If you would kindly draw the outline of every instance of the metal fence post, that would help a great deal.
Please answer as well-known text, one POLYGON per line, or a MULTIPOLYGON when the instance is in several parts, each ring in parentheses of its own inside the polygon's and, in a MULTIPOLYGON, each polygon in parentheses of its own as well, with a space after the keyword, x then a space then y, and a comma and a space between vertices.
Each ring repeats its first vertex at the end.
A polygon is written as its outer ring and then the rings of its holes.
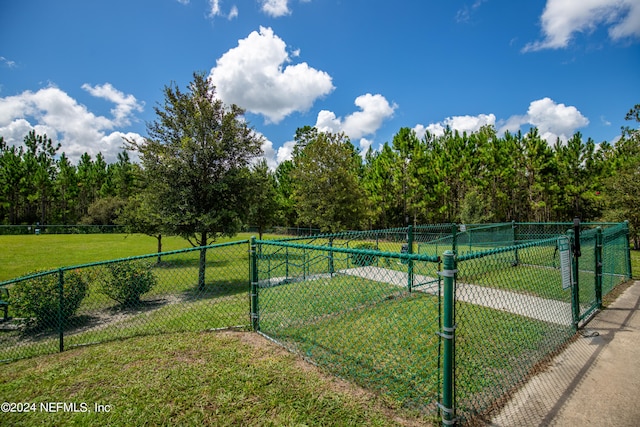
MULTIPOLYGON (((514 246, 518 244, 518 234, 517 229, 518 231, 518 225, 515 220, 512 221, 513 237, 513 244, 514 246)), ((519 255, 517 247, 514 251, 515 259, 513 263, 513 266, 518 266, 519 264, 519 255)))
POLYGON ((443 255, 444 261, 444 268, 439 274, 444 278, 443 295, 444 300, 443 323, 443 329, 439 334, 444 341, 443 346, 443 367, 442 402, 437 404, 442 412, 442 422, 444 426, 456 425, 455 408, 455 391, 454 387, 455 379, 455 331, 456 327, 454 323, 455 291, 456 263, 454 251, 446 250, 443 255))
POLYGON ((574 327, 577 331, 580 318, 580 302, 579 279, 579 257, 581 256, 580 249, 580 223, 578 218, 574 218, 574 228, 569 231, 570 237, 572 241, 572 246, 573 260, 572 265, 573 273, 572 296, 572 302, 574 327))
POLYGON ((452 231, 452 246, 451 250, 455 253, 453 254, 457 253, 457 238, 458 228, 457 224, 453 223, 451 233, 452 231))
POLYGON ((58 289, 59 293, 58 314, 58 321, 59 343, 59 352, 64 352, 64 318, 63 314, 64 302, 64 273, 63 269, 58 269, 58 289))
POLYGON ((633 277, 632 274, 632 270, 630 252, 630 240, 629 221, 625 219, 624 223, 625 227, 625 249, 624 251, 626 259, 627 274, 628 274, 627 278, 630 279, 633 277))
POLYGON ((595 248, 595 293, 597 308, 600 309, 602 308, 602 299, 603 265, 603 235, 601 227, 597 227, 596 231, 595 248))
MULTIPOLYGON (((334 273, 334 264, 333 251, 329 251, 329 257, 328 259, 329 264, 328 266, 329 272, 332 276, 334 273)), ((331 248, 333 245, 333 237, 330 237, 329 239, 328 246, 331 248)))
POLYGON ((257 251, 257 246, 253 235, 250 240, 250 276, 251 290, 250 313, 252 327, 254 331, 259 331, 259 318, 258 295, 258 274, 257 251))
MULTIPOLYGON (((408 259, 408 292, 411 293, 412 291, 414 279, 414 263, 413 259, 408 259)), ((413 244, 414 240, 413 231, 413 225, 409 225, 407 229, 407 254, 413 254, 413 244)))

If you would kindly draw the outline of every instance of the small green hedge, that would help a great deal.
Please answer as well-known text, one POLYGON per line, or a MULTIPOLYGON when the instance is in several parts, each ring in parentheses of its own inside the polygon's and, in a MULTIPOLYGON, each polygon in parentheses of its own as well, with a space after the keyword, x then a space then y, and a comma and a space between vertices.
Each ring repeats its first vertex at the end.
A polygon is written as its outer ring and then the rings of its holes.
POLYGON ((44 327, 54 326, 58 324, 60 313, 62 317, 62 321, 66 321, 74 315, 87 294, 88 284, 80 272, 71 271, 64 273, 62 306, 60 304, 59 273, 54 273, 40 276, 16 283, 11 290, 10 299, 10 305, 14 312, 15 317, 27 318, 27 323, 33 323, 37 326, 44 327))
POLYGON ((133 306, 141 304, 140 297, 151 290, 157 283, 156 277, 152 274, 150 263, 130 262, 122 262, 108 265, 107 264, 106 273, 101 281, 100 291, 107 296, 125 306, 133 306))

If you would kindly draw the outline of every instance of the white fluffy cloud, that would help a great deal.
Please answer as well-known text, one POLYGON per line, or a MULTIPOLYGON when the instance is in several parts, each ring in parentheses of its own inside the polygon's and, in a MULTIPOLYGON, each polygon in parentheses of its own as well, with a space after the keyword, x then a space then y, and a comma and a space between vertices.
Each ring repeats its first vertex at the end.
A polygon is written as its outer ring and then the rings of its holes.
POLYGON ((262 6, 262 11, 268 15, 275 17, 279 17, 287 15, 291 13, 288 6, 288 0, 261 0, 262 6))
MULTIPOLYGON (((517 132, 523 126, 529 125, 537 127, 541 136, 552 145, 558 138, 565 143, 579 128, 589 125, 589 120, 575 107, 557 103, 550 98, 546 97, 531 102, 525 115, 514 115, 505 120, 499 120, 498 134, 502 134, 506 131, 517 132)), ((496 126, 496 116, 492 114, 481 114, 477 116, 455 116, 447 118, 441 122, 430 124, 426 126, 419 124, 413 128, 419 138, 423 137, 427 131, 437 136, 443 135, 447 127, 462 132, 474 132, 486 125, 496 126)))
POLYGON ((581 114, 576 107, 562 104, 558 104, 546 96, 545 98, 531 102, 525 117, 527 123, 537 127, 542 137, 552 144, 558 138, 566 142, 575 132, 579 128, 589 125, 589 120, 581 114))
POLYGON ((350 139, 358 139, 364 136, 374 134, 380 127, 385 119, 392 117, 397 105, 395 104, 389 104, 385 97, 379 94, 373 95, 368 93, 357 97, 354 103, 362 111, 357 111, 349 115, 343 119, 339 118, 331 111, 323 110, 318 113, 317 119, 315 127, 322 131, 327 131, 335 133, 344 132, 350 139))
POLYGON ((495 125, 496 121, 496 116, 493 114, 481 114, 476 116, 471 116, 469 115, 448 117, 441 122, 430 124, 426 126, 419 124, 413 128, 418 138, 422 138, 427 131, 436 136, 442 136, 447 128, 461 132, 467 132, 469 133, 477 131, 482 127, 486 125, 495 125))
POLYGON ((111 101, 116 105, 111 111, 113 118, 97 116, 57 87, 47 87, 36 92, 26 91, 14 96, 0 98, 0 133, 10 145, 21 145, 26 134, 33 129, 40 134, 45 134, 62 145, 61 149, 72 161, 77 161, 84 151, 95 157, 101 151, 108 161, 115 161, 118 152, 123 148, 123 136, 135 139, 141 138, 139 134, 119 132, 116 127, 129 125, 134 113, 142 110, 142 105, 131 95, 125 95, 108 84, 93 86, 86 85, 82 87, 90 94, 111 101))
POLYGON ((500 134, 507 130, 514 132, 520 130, 523 125, 530 125, 538 128, 541 136, 551 144, 555 143, 558 138, 565 143, 579 128, 589 125, 589 121, 576 107, 563 104, 559 104, 547 97, 531 102, 526 114, 522 115, 515 115, 510 117, 504 122, 499 130, 500 134))
POLYGON ((312 106, 315 100, 330 93, 334 88, 331 77, 325 72, 312 68, 306 63, 290 64, 291 58, 287 51, 285 42, 275 34, 271 28, 260 27, 260 32, 254 31, 247 38, 239 40, 238 46, 228 51, 217 60, 216 65, 211 71, 210 76, 216 87, 218 96, 227 104, 236 104, 250 112, 263 115, 268 122, 278 123, 288 115, 297 111, 306 111, 312 106))
POLYGON ((616 40, 631 37, 640 37, 640 2, 636 0, 585 0, 581 1, 569 0, 548 0, 541 18, 541 28, 544 36, 543 40, 530 43, 524 47, 524 51, 533 51, 545 49, 555 49, 567 47, 576 32, 589 32, 601 25, 607 26, 610 38, 616 40))

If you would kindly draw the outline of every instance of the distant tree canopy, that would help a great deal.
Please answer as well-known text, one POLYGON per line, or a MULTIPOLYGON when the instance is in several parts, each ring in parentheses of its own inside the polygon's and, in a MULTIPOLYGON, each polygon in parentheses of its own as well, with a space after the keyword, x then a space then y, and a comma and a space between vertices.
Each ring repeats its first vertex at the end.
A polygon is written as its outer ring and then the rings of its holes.
POLYGON ((140 164, 131 162, 127 151, 120 152, 116 162, 108 164, 101 153, 93 158, 85 153, 75 166, 51 139, 34 131, 25 136, 23 147, 9 146, 0 135, 0 222, 4 224, 34 224, 119 223, 128 225, 130 230, 154 235, 173 234, 184 236, 195 245, 205 245, 221 235, 232 235, 246 225, 255 225, 261 233, 271 225, 312 227, 324 230, 395 227, 410 224, 454 222, 501 222, 514 220, 524 222, 569 221, 576 216, 584 220, 629 221, 635 245, 640 249, 640 104, 634 106, 625 117, 629 122, 614 143, 594 141, 577 132, 565 142, 558 140, 550 145, 534 127, 525 132, 498 134, 492 125, 470 133, 446 129, 442 136, 427 132, 422 138, 409 128, 402 128, 378 150, 359 153, 347 137, 303 125, 296 132, 293 156, 270 171, 265 162, 259 162, 262 139, 246 124, 241 107, 224 105, 215 95, 215 89, 202 74, 196 73, 186 92, 174 86, 164 87, 165 101, 155 109, 157 118, 147 125, 148 136, 140 143, 129 141, 129 148, 140 151, 140 164))

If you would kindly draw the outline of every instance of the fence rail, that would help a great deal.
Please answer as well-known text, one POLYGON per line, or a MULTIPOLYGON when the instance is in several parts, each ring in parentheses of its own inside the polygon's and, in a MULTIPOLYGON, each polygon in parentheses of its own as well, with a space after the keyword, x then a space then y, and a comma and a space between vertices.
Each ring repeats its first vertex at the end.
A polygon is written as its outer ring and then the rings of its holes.
POLYGON ((401 405, 413 408, 446 425, 465 423, 487 416, 497 401, 502 401, 563 346, 602 304, 602 297, 631 276, 628 224, 583 224, 577 234, 571 232, 571 223, 543 224, 507 223, 483 225, 446 224, 360 232, 349 232, 281 239, 243 241, 70 267, 38 273, 0 284, 9 291, 9 319, 0 323, 0 360, 7 361, 130 336, 234 327, 250 328, 340 375, 381 393, 401 405), (573 249, 573 257, 565 258, 563 243, 567 238, 573 249), (581 256, 576 256, 577 241, 581 242, 581 256), (564 286, 568 274, 571 286, 564 286))

